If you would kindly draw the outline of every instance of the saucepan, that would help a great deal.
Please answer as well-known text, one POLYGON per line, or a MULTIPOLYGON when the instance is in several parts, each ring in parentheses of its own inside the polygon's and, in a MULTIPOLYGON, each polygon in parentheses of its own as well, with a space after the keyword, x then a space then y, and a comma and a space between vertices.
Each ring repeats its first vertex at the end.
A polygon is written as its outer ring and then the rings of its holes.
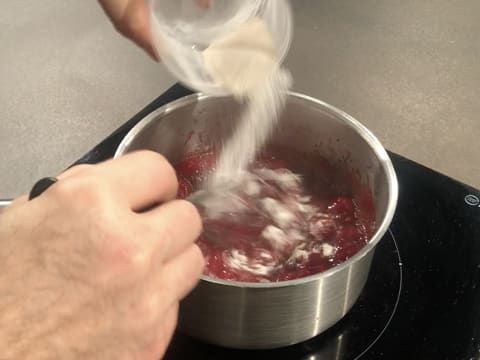
MULTIPOLYGON (((221 280, 204 275, 194 290, 181 302, 179 314, 178 331, 210 343, 230 348, 261 349, 281 347, 301 342, 322 333, 345 316, 357 300, 369 275, 370 265, 377 245, 387 230, 395 211, 398 192, 397 179, 389 156, 377 138, 362 124, 344 112, 322 101, 298 93, 289 93, 286 108, 271 140, 272 145, 308 153, 314 151, 340 166, 345 166, 359 174, 362 182, 370 189, 375 207, 376 225, 374 233, 367 245, 351 258, 331 269, 319 274, 293 280, 267 283, 252 283, 221 280)), ((206 150, 219 146, 229 136, 237 121, 243 106, 230 97, 215 97, 199 94, 193 94, 170 103, 153 112, 140 121, 126 136, 117 149, 115 157, 140 149, 147 149, 159 152, 174 164, 188 154, 206 150)))

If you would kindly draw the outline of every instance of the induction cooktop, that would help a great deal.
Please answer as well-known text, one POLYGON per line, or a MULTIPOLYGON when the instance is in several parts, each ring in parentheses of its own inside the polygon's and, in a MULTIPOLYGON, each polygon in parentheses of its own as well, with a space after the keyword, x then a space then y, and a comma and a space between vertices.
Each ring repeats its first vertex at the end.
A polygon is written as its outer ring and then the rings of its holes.
MULTIPOLYGON (((390 228, 377 247, 367 283, 359 299, 349 313, 337 324, 322 334, 305 342, 287 347, 271 350, 236 350, 217 347, 176 333, 164 359, 297 359, 310 360, 393 359, 480 360, 480 191, 418 164, 399 155, 389 152, 398 177, 400 191, 397 210, 390 228)), ((118 145, 129 130, 145 116, 159 107, 192 92, 175 84, 75 163, 95 163, 112 157, 118 145)))

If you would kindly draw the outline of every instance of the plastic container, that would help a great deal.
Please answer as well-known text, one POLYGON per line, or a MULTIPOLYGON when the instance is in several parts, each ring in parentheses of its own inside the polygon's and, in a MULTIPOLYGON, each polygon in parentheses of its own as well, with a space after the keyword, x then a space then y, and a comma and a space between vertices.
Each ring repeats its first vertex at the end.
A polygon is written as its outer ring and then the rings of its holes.
POLYGON ((241 24, 255 17, 262 19, 265 23, 273 38, 277 52, 279 63, 283 60, 289 49, 292 33, 293 24, 290 6, 287 0, 150 0, 151 25, 153 44, 164 64, 173 75, 182 83, 195 90, 214 95, 226 95, 230 92, 218 84, 213 80, 205 68, 202 53, 212 42, 235 30, 241 24))

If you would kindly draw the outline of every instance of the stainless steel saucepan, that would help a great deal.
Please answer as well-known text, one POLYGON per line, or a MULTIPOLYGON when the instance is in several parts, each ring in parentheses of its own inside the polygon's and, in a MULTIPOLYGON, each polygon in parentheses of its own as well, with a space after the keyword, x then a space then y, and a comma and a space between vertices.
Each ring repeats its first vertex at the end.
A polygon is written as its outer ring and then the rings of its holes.
MULTIPOLYGON (((273 144, 307 153, 315 151, 334 162, 359 172, 365 184, 369 186, 373 195, 376 212, 376 232, 365 247, 350 259, 326 272, 299 279, 274 283, 249 283, 219 280, 204 275, 198 285, 181 303, 178 328, 184 333, 211 343, 227 347, 242 348, 273 348, 294 344, 308 339, 324 331, 340 320, 351 308, 359 296, 367 279, 375 248, 390 224, 396 207, 398 188, 396 176, 387 152, 372 133, 349 115, 325 103, 307 96, 291 93, 288 99, 286 109, 272 139, 273 144)), ((131 130, 117 149, 115 156, 139 149, 149 149, 161 153, 174 164, 188 153, 210 148, 212 144, 220 144, 227 137, 234 127, 241 109, 239 104, 227 97, 212 97, 194 94, 168 104, 148 115, 131 130)))

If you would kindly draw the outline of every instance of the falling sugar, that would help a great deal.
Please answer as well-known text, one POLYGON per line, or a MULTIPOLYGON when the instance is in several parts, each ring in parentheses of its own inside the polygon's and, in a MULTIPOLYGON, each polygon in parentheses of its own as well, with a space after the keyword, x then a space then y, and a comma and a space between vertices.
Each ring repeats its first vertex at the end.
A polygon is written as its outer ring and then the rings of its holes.
POLYGON ((233 184, 243 180, 247 166, 254 160, 255 156, 271 135, 280 114, 285 104, 287 93, 291 83, 291 78, 289 72, 279 66, 279 61, 275 48, 273 39, 265 23, 260 18, 254 18, 241 26, 235 31, 216 41, 204 51, 204 58, 206 67, 214 80, 232 92, 235 97, 244 101, 246 106, 242 114, 237 127, 232 135, 225 143, 218 159, 215 173, 211 176, 208 186, 213 189, 220 187, 226 183, 233 184))

